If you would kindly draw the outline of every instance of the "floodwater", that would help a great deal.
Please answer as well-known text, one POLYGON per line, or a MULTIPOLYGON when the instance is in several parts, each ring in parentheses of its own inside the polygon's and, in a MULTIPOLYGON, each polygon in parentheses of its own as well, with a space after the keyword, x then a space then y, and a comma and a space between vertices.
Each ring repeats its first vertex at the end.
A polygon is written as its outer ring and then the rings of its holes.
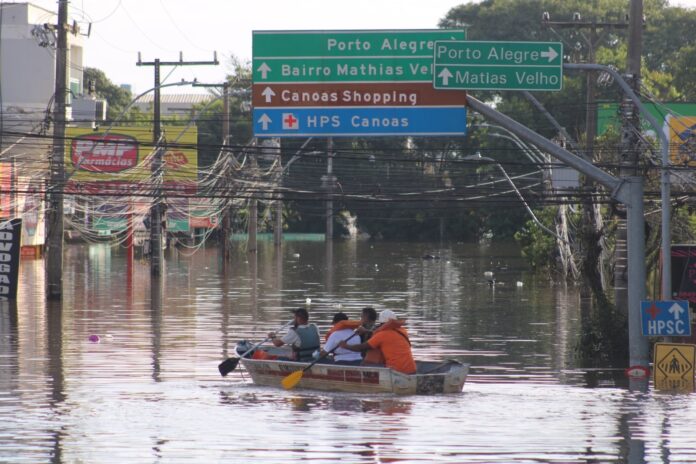
POLYGON ((529 272, 514 246, 338 242, 328 252, 322 242, 286 242, 279 253, 269 243, 260 243, 257 259, 248 260, 245 251, 235 251, 233 265, 223 273, 216 249, 202 249, 190 257, 180 253, 167 256, 166 275, 152 286, 147 263, 136 261, 130 274, 122 252, 100 245, 66 247, 63 307, 43 301, 43 261, 23 261, 18 304, 0 307, 0 463, 142 463, 165 462, 298 463, 412 463, 416 462, 499 463, 696 462, 696 394, 664 394, 639 384, 629 386, 621 370, 581 370, 573 353, 582 322, 578 291, 529 272), (462 393, 428 397, 321 393, 254 386, 241 367, 222 379, 216 365, 231 355, 238 340, 258 341, 290 319, 287 310, 308 303, 312 318, 325 330, 332 314, 340 308, 355 317, 364 305, 391 309, 408 319, 416 357, 423 359, 455 358, 473 365, 462 393), (490 287, 485 272, 494 272, 496 284, 490 287), (427 253, 440 259, 422 259, 427 253))

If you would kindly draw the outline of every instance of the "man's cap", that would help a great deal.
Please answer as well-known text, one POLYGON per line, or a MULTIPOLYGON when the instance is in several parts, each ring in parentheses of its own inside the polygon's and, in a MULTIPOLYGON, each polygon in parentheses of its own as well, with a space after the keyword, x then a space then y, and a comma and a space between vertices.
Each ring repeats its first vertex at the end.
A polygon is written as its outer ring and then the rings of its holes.
POLYGON ((377 322, 380 323, 384 323, 390 320, 396 320, 397 318, 396 314, 392 311, 387 309, 380 312, 377 322))
POLYGON ((289 310, 296 316, 299 316, 304 318, 305 319, 309 319, 309 315, 306 309, 301 307, 298 308, 289 310))
POLYGON ((336 323, 344 320, 348 320, 348 316, 345 313, 341 312, 337 312, 333 317, 332 323, 336 323))

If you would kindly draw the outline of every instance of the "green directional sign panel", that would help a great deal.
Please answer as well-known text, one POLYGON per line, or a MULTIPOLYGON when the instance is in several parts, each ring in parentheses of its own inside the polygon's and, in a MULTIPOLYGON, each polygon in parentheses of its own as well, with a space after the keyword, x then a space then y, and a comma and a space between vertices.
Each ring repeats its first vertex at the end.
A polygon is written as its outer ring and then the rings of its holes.
POLYGON ((562 80, 563 51, 562 44, 558 42, 495 42, 473 41, 436 41, 434 52, 434 69, 433 82, 436 89, 553 91, 562 89, 562 80))
POLYGON ((343 30, 328 31, 324 30, 306 31, 253 31, 252 54, 253 58, 308 57, 348 57, 403 56, 407 57, 418 56, 432 56, 435 42, 439 40, 466 40, 466 33, 464 29, 427 29, 425 30, 343 30))
POLYGON ((342 82, 350 83, 369 82, 432 82, 433 70, 433 55, 435 43, 440 40, 462 40, 466 38, 465 30, 438 29, 434 30, 364 31, 253 31, 253 80, 255 84, 277 83, 342 82))

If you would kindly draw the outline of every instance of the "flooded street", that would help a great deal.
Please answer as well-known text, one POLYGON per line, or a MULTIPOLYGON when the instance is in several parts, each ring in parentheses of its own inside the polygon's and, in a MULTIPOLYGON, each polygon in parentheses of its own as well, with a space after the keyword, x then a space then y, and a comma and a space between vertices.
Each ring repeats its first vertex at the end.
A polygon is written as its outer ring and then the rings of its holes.
POLYGON ((105 245, 66 247, 63 308, 45 302, 43 261, 22 261, 18 303, 0 309, 0 462, 7 463, 297 462, 396 463, 622 462, 639 463, 696 462, 696 394, 664 394, 627 383, 622 370, 582 370, 573 354, 582 324, 579 292, 529 271, 515 246, 470 244, 448 245, 406 243, 338 242, 327 252, 323 242, 288 241, 279 254, 269 242, 260 242, 258 260, 249 262, 244 251, 236 250, 231 267, 223 273, 217 248, 203 249, 190 256, 170 251, 162 280, 151 285, 149 264, 137 261, 129 275, 124 254, 105 245), (305 305, 323 333, 338 308, 356 319, 362 306, 391 309, 407 319, 416 358, 428 360, 451 358, 472 364, 462 394, 423 396, 366 395, 277 389, 253 385, 241 366, 222 379, 216 365, 231 355, 238 340, 259 341, 291 319, 287 309, 305 305), (492 286, 485 272, 492 272, 496 282, 492 286))

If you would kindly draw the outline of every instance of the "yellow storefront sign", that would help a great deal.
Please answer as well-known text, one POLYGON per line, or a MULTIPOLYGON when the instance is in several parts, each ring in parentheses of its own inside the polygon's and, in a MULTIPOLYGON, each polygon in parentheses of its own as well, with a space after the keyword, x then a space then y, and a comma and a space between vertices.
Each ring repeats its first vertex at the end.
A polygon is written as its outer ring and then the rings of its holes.
POLYGON ((694 391, 694 365, 696 361, 696 345, 684 344, 656 343, 654 349, 654 385, 656 389, 662 390, 681 391, 690 392, 694 391))
POLYGON ((670 150, 669 154, 671 163, 678 166, 691 167, 696 167, 696 117, 678 117, 670 116, 667 120, 667 126, 670 150))
MULTIPOLYGON (((88 128, 67 128, 66 133, 65 168, 71 183, 146 183, 152 174, 151 169, 154 152, 152 130, 148 127, 112 127, 107 130, 95 130, 88 128)), ((166 150, 163 155, 164 171, 163 183, 195 182, 197 178, 197 127, 163 126, 166 142, 166 150)))

